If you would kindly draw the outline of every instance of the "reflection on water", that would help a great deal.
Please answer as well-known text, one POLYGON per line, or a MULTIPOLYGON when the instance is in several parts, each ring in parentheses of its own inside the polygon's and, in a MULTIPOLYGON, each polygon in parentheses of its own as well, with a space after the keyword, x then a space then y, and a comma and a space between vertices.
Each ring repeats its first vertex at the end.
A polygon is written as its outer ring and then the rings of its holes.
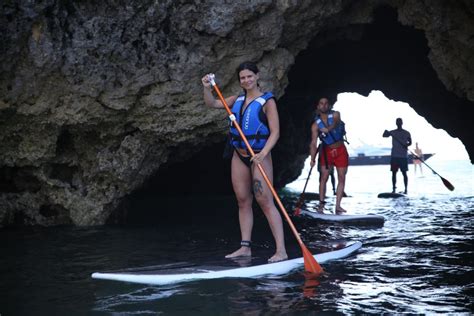
MULTIPOLYGON (((474 202, 472 180, 472 165, 455 173, 442 173, 457 187, 454 192, 447 191, 437 177, 413 178, 408 198, 379 200, 376 196, 390 181, 389 171, 368 167, 354 167, 349 171, 347 192, 352 196, 342 203, 354 214, 372 213, 385 216, 384 227, 354 226, 323 223, 301 218, 293 219, 306 245, 313 253, 334 249, 340 242, 360 240, 364 245, 355 256, 323 265, 325 275, 315 280, 300 271, 276 278, 207 280, 167 286, 151 286, 90 279, 91 272, 142 267, 157 269, 180 266, 198 267, 204 265, 242 265, 262 263, 273 253, 273 244, 267 223, 260 211, 256 211, 253 257, 242 261, 223 260, 223 256, 238 245, 239 237, 235 203, 232 197, 185 197, 144 200, 137 204, 137 213, 145 219, 134 218, 134 226, 90 228, 67 228, 8 230, 0 232, 3 252, 0 261, 0 313, 7 315, 40 314, 154 314, 158 313, 181 314, 278 314, 289 313, 316 314, 321 312, 360 313, 471 313, 472 309, 473 286, 472 247, 474 202), (370 173, 371 183, 362 182, 370 173), (370 189, 375 182, 376 192, 370 189)), ((281 192, 285 204, 290 211, 299 197, 298 181, 281 192)), ((287 228, 286 237, 290 257, 301 256, 300 248, 287 228)), ((334 204, 334 197, 328 196, 328 205, 334 204)), ((307 200, 306 207, 314 206, 315 201, 307 200)))

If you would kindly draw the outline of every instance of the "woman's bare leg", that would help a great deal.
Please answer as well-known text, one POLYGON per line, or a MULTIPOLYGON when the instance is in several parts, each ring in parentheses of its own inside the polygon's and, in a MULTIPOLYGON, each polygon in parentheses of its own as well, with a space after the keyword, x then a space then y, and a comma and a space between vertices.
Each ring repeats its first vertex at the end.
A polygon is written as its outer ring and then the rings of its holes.
MULTIPOLYGON (((276 252, 269 260, 269 262, 275 262, 288 259, 285 246, 283 225, 281 216, 274 203, 272 194, 260 171, 257 166, 257 165, 252 164, 253 188, 254 195, 258 203, 265 215, 267 219, 275 241, 276 247, 276 252)), ((262 166, 271 182, 273 183, 273 171, 271 155, 269 154, 262 163, 262 166)))
MULTIPOLYGON (((246 241, 251 241, 253 222, 253 217, 252 202, 253 198, 251 190, 251 171, 240 159, 234 151, 231 163, 231 172, 233 189, 235 193, 239 209, 239 219, 241 234, 241 240, 246 241)), ((232 253, 225 256, 226 258, 230 258, 242 256, 251 256, 251 248, 246 246, 242 246, 232 253)))

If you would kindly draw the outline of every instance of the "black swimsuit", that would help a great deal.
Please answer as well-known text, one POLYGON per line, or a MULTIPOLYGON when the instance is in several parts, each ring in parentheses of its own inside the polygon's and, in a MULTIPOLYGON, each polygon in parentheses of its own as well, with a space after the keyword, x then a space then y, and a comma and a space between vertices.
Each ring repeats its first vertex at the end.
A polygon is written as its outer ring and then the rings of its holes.
POLYGON ((251 164, 252 164, 251 160, 251 156, 247 156, 247 157, 241 155, 239 151, 237 150, 235 150, 236 153, 242 162, 249 168, 251 168, 251 164))

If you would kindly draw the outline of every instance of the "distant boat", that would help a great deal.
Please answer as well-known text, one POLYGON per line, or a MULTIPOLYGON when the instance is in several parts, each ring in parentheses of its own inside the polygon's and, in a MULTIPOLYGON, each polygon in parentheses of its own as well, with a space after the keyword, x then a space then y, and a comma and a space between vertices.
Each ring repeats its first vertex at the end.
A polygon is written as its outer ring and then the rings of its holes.
MULTIPOLYGON (((367 156, 363 153, 359 153, 357 156, 349 157, 349 165, 389 165, 391 159, 391 155, 373 155, 367 156)), ((424 162, 435 154, 423 154, 423 156, 424 162)), ((413 163, 413 155, 410 154, 408 157, 408 163, 411 164, 413 163)))

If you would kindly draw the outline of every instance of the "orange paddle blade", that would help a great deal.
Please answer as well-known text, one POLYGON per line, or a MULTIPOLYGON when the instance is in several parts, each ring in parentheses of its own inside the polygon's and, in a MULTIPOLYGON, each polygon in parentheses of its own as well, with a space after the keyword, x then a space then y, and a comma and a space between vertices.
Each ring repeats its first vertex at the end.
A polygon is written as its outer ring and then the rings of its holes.
POLYGON ((301 208, 300 210, 302 203, 303 205, 304 197, 304 193, 302 193, 299 198, 295 208, 294 213, 293 215, 295 216, 299 216, 301 213, 301 208))
POLYGON ((302 249, 304 261, 305 271, 318 275, 322 274, 324 272, 322 268, 316 260, 311 253, 304 245, 305 244, 301 244, 301 249, 302 249))
POLYGON ((305 281, 303 289, 303 293, 305 297, 313 297, 317 295, 317 288, 320 284, 318 277, 318 276, 308 272, 304 272, 305 281))
POLYGON ((301 213, 301 211, 300 207, 296 207, 294 211, 294 215, 293 213, 294 216, 299 216, 301 213))

